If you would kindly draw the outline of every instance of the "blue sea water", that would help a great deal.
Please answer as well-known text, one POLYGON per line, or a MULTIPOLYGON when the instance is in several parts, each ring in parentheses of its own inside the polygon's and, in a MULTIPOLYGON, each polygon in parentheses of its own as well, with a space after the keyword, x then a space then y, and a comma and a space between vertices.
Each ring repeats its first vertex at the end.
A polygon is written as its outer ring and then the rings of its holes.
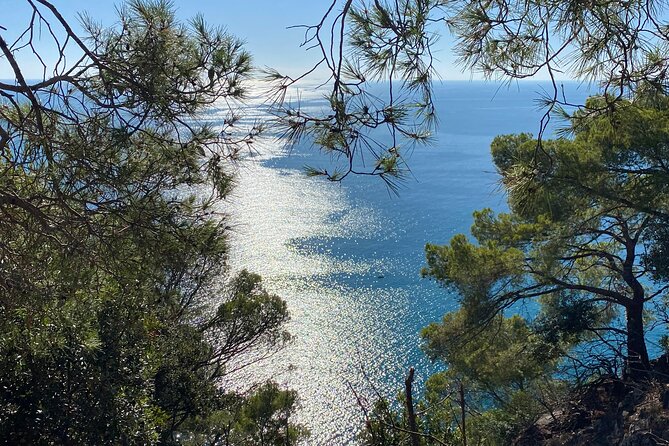
MULTIPOLYGON (((318 164, 323 159, 308 142, 285 153, 280 141, 269 140, 240 168, 237 192, 226 209, 233 219, 231 264, 234 269, 246 268, 262 275, 268 289, 286 299, 292 316, 288 328, 295 339, 284 351, 244 371, 251 380, 272 379, 298 391, 302 402, 297 419, 311 431, 310 445, 353 444, 363 416, 358 403, 371 404, 377 396, 392 397, 399 392, 409 367, 415 367, 418 383, 441 367, 428 361, 420 349, 420 329, 457 306, 455 297, 420 275, 426 243, 446 243, 454 234, 468 232, 474 210, 489 207, 500 212, 507 208, 489 152, 489 144, 498 133, 537 132, 543 111, 536 100, 551 87, 546 83, 528 81, 509 85, 480 82, 446 82, 436 86, 435 95, 440 124, 432 146, 415 148, 407 160, 412 173, 395 197, 380 180, 367 177, 348 177, 341 185, 305 176, 302 167, 308 164, 318 164)), ((574 83, 564 83, 565 94, 571 103, 582 103, 591 88, 574 83)), ((318 99, 305 95, 301 108, 318 107, 318 99)))

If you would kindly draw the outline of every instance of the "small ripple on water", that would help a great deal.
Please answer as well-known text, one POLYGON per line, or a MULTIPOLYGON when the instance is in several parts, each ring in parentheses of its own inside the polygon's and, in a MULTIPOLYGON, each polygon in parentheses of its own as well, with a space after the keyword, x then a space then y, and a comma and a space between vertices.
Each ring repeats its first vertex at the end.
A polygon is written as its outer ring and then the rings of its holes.
MULTIPOLYGON (((420 328, 452 308, 440 289, 416 277, 423 260, 421 250, 425 242, 445 243, 454 233, 467 232, 473 209, 488 207, 505 210, 504 199, 495 187, 497 179, 489 152, 489 143, 496 134, 524 132, 537 127, 542 112, 525 107, 536 97, 533 85, 505 93, 491 84, 452 84, 440 88, 435 98, 440 104, 440 120, 445 124, 435 135, 443 146, 441 151, 420 151, 421 162, 411 159, 412 170, 422 183, 412 187, 409 200, 380 204, 385 191, 371 191, 371 187, 352 187, 358 194, 349 197, 347 187, 308 178, 287 166, 300 166, 305 152, 293 152, 293 161, 287 164, 277 157, 284 153, 275 139, 259 141, 256 155, 240 169, 239 185, 231 202, 223 210, 234 218, 230 265, 237 269, 245 268, 263 275, 266 287, 286 300, 293 318, 287 326, 296 341, 285 350, 244 373, 253 381, 272 379, 298 391, 303 405, 297 417, 313 432, 309 445, 341 445, 354 443, 357 428, 361 425, 361 412, 348 385, 352 385, 363 399, 374 401, 376 388, 380 394, 392 398, 400 388, 408 366, 415 365, 419 385, 435 369, 418 350, 420 328), (504 106, 502 115, 489 104, 493 97, 504 106), (356 200, 362 195, 369 200, 356 200)), ((257 93, 242 124, 249 125, 263 117, 262 95, 257 93)), ((313 110, 323 105, 315 91, 309 96, 302 94, 303 106, 313 110)), ((228 108, 222 105, 206 118, 214 124, 222 122, 228 108)), ((576 85, 567 85, 573 103, 576 85)), ((577 96, 585 98, 588 92, 576 90, 577 96)))
POLYGON ((301 406, 297 419, 313 432, 309 444, 351 444, 362 421, 362 413, 349 386, 353 386, 361 397, 373 401, 376 390, 385 396, 393 396, 409 363, 414 361, 417 336, 404 336, 406 329, 402 325, 417 308, 409 290, 389 287, 379 281, 379 273, 394 269, 401 270, 401 265, 389 265, 388 259, 365 256, 333 256, 331 250, 342 240, 366 240, 379 234, 382 222, 374 209, 353 208, 341 187, 308 179, 298 172, 268 168, 259 163, 253 163, 240 172, 236 194, 226 211, 231 215, 235 230, 231 238, 232 249, 230 263, 237 269, 245 268, 263 275, 266 288, 287 300, 292 318, 287 328, 296 340, 282 352, 243 373, 251 380, 273 379, 300 392, 301 406))
MULTIPOLYGON (((402 386, 403 378, 409 366, 416 366, 419 385, 435 368, 418 349, 420 328, 443 311, 442 293, 419 279, 416 256, 411 257, 401 245, 410 228, 390 221, 373 205, 352 199, 347 188, 336 184, 308 178, 300 171, 281 166, 277 158, 284 155, 279 142, 270 136, 257 142, 255 155, 241 165, 237 181, 238 185, 230 199, 221 205, 221 211, 230 216, 231 238, 230 264, 234 270, 246 269, 262 275, 265 287, 287 301, 292 320, 285 327, 294 337, 294 341, 279 353, 234 375, 237 382, 256 382, 271 379, 298 391, 302 405, 295 420, 303 423, 312 433, 308 445, 346 445, 354 443, 362 418, 356 395, 371 404, 380 395, 393 398, 402 386), (442 306, 435 310, 436 301, 442 306)), ((241 125, 249 125, 263 117, 261 109, 252 105, 241 125)), ((213 124, 221 123, 227 108, 213 109, 207 119, 213 124)), ((422 262, 421 241, 412 240, 418 255, 418 263, 422 262)))

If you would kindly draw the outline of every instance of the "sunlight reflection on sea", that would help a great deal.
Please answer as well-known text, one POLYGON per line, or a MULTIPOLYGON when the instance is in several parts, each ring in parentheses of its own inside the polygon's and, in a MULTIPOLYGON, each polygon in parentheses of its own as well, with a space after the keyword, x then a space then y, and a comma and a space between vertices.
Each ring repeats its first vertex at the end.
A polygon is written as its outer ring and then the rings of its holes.
MULTIPOLYGON (((300 393, 301 407, 297 419, 308 427, 312 434, 309 445, 341 445, 353 443, 363 420, 357 397, 370 404, 379 395, 392 398, 400 389, 409 366, 415 366, 419 385, 440 366, 431 364, 420 351, 419 329, 456 306, 446 291, 419 276, 425 242, 445 242, 456 233, 468 231, 472 211, 486 206, 504 210, 504 202, 496 187, 496 177, 489 153, 489 143, 496 134, 533 130, 541 113, 531 103, 537 89, 525 88, 521 94, 498 92, 494 84, 460 83, 439 89, 442 122, 435 149, 416 149, 409 163, 417 180, 409 181, 398 197, 391 197, 378 180, 353 178, 340 185, 306 177, 300 168, 312 158, 315 150, 307 145, 295 148, 287 158, 279 142, 270 136, 258 142, 254 153, 239 166, 238 186, 230 199, 223 204, 223 211, 231 217, 232 230, 230 264, 235 271, 244 268, 263 276, 265 287, 287 300, 292 319, 287 328, 296 339, 286 349, 259 364, 244 370, 241 380, 263 381, 270 378, 300 393)), ((264 117, 259 96, 251 104, 247 124, 264 117)), ((303 98, 304 107, 318 107, 318 95, 303 98)), ((214 123, 222 120, 223 106, 206 117, 214 123)))

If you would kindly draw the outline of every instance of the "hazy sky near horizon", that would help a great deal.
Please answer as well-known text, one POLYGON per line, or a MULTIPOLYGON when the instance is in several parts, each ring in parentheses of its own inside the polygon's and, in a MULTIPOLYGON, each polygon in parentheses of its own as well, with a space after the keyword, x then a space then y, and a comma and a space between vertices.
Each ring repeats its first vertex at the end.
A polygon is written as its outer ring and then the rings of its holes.
MULTIPOLYGON (((317 23, 330 5, 330 0, 172 0, 179 18, 185 21, 199 13, 203 14, 209 24, 223 26, 232 34, 244 40, 247 48, 253 55, 256 67, 273 67, 284 73, 297 75, 319 59, 316 50, 306 51, 305 47, 300 47, 304 37, 304 30, 289 27, 297 25, 317 23)), ((105 25, 113 25, 116 21, 116 8, 123 2, 114 0, 52 0, 53 3, 77 31, 81 31, 78 17, 80 13, 85 13, 105 25)), ((30 20, 30 9, 26 0, 0 0, 0 25, 8 30, 0 30, 6 41, 17 37, 27 26, 30 20)), ((471 73, 464 73, 453 63, 454 57, 450 49, 452 41, 445 27, 440 25, 438 30, 442 37, 436 46, 436 66, 443 79, 471 79, 471 73)), ((41 78, 42 70, 38 60, 25 51, 19 61, 27 78, 41 78)), ((37 47, 52 60, 56 55, 55 48, 51 47, 46 29, 42 29, 42 38, 37 47)), ((9 79, 15 77, 7 60, 0 57, 0 78, 9 79)))

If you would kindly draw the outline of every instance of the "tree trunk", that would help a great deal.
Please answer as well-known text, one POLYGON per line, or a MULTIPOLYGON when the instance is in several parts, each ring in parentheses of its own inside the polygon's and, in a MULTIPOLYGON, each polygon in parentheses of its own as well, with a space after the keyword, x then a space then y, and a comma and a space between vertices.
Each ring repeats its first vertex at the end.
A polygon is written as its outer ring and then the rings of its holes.
POLYGON ((633 380, 641 380, 647 378, 650 370, 650 363, 644 336, 643 313, 643 303, 636 302, 626 307, 627 329, 627 364, 626 362, 627 376, 633 380))
POLYGON ((466 406, 464 386, 462 380, 459 385, 460 406, 461 412, 461 423, 462 445, 467 446, 466 425, 466 406))
POLYGON ((417 425, 416 416, 413 403, 412 390, 412 385, 414 378, 414 368, 410 367, 408 376, 405 381, 405 392, 408 423, 410 433, 411 445, 414 446, 420 446, 420 439, 417 425))

